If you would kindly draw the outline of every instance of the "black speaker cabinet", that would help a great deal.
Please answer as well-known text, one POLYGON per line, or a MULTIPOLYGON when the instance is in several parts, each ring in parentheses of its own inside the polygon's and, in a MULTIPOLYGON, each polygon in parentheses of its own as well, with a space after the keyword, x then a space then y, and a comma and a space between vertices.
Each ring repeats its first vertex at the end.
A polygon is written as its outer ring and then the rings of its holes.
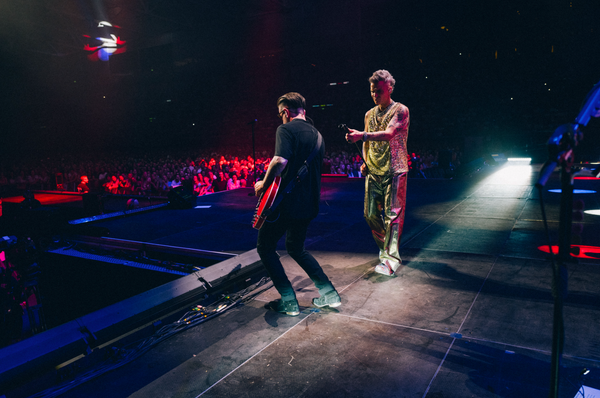
POLYGON ((180 186, 170 190, 168 193, 168 197, 170 205, 170 207, 178 209, 187 209, 195 207, 196 203, 196 197, 193 193, 182 186, 180 186))

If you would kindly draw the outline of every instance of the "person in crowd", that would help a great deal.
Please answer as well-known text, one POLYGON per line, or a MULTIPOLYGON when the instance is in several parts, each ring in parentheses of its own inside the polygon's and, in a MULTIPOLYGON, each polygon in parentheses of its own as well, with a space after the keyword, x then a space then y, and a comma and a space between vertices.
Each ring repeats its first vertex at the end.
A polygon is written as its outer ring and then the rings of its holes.
POLYGON ((77 191, 81 193, 89 193, 90 189, 88 185, 89 181, 88 177, 85 175, 84 175, 80 177, 80 179, 81 181, 77 187, 77 191))
POLYGON ((203 181, 200 179, 199 179, 198 175, 195 175, 193 178, 193 191, 196 196, 200 196, 200 194, 202 190, 203 181))
POLYGON ((213 184, 214 192, 218 192, 222 191, 227 190, 227 180, 223 171, 218 172, 218 176, 217 180, 215 180, 213 184))
POLYGON ((163 174, 162 178, 157 178, 157 183, 156 181, 158 193, 162 195, 166 195, 166 191, 167 193, 169 189, 168 179, 166 174, 163 174))
POLYGON ((182 185, 187 191, 192 192, 193 192, 194 186, 193 178, 188 174, 186 173, 184 178, 181 180, 182 184, 182 185))
POLYGON ((280 97, 277 102, 278 114, 283 123, 277 128, 275 154, 262 181, 257 181, 255 185, 255 195, 259 196, 267 190, 277 176, 282 176, 281 186, 286 187, 291 181, 295 181, 299 170, 313 153, 313 157, 308 165, 308 172, 285 197, 277 209, 277 217, 264 223, 258 234, 257 251, 282 299, 269 303, 269 309, 292 316, 299 316, 299 305, 293 288, 287 276, 276 251, 278 241, 285 235, 286 248, 289 254, 305 271, 319 290, 320 297, 313 299, 313 305, 320 307, 336 307, 342 304, 340 296, 316 259, 304 248, 306 235, 310 222, 318 215, 320 198, 321 166, 325 149, 319 133, 305 118, 306 101, 299 93, 290 92, 280 97))
POLYGON ((25 170, 21 170, 15 179, 15 182, 14 182, 19 190, 25 190, 27 187, 27 180, 24 174, 25 174, 25 170))
POLYGON ((369 78, 371 95, 376 106, 365 114, 365 131, 349 130, 345 138, 352 143, 363 140, 363 156, 366 162, 361 168, 361 174, 366 175, 364 216, 372 231, 373 236, 379 248, 379 256, 381 263, 375 267, 375 272, 392 277, 401 264, 399 246, 404 224, 408 167, 407 139, 410 121, 408 107, 391 99, 391 95, 395 87, 395 80, 387 70, 378 70, 369 78))
POLYGON ((152 178, 152 185, 151 190, 152 194, 159 195, 157 196, 162 196, 165 189, 164 180, 158 174, 154 174, 152 178))
POLYGON ((209 177, 204 177, 204 183, 202 188, 201 195, 209 194, 214 193, 212 182, 209 177))
POLYGON ((232 173, 231 177, 228 181, 227 186, 227 190, 231 190, 240 188, 241 186, 236 173, 232 173))
POLYGON ((121 194, 128 194, 130 193, 131 185, 130 181, 123 175, 119 175, 118 188, 118 193, 121 194))
POLYGON ((41 181, 41 177, 37 174, 35 169, 32 169, 29 174, 27 178, 27 182, 29 189, 37 189, 41 188, 39 186, 41 181))
POLYGON ((34 194, 29 190, 26 190, 23 194, 23 201, 20 202, 20 208, 24 210, 30 210, 41 206, 41 202, 35 198, 34 194))
POLYGON ((240 184, 243 188, 244 187, 248 186, 248 179, 249 177, 248 168, 244 166, 243 165, 240 174, 240 184))
POLYGON ((76 174, 75 170, 71 169, 68 173, 65 174, 66 179, 64 183, 65 185, 65 189, 69 191, 76 191, 76 186, 78 182, 77 182, 79 178, 77 172, 76 174))
POLYGON ((117 194, 118 192, 119 185, 119 181, 115 175, 113 175, 109 181, 104 184, 105 188, 106 191, 112 194, 117 194))
POLYGON ((331 174, 332 172, 332 167, 331 160, 327 157, 326 156, 323 160, 323 174, 331 174))
POLYGON ((181 175, 177 174, 174 180, 170 181, 169 186, 170 190, 171 189, 178 187, 182 185, 182 181, 180 176, 181 175))
POLYGON ((143 195, 151 195, 153 186, 151 177, 147 177, 144 181, 143 179, 142 182, 140 186, 140 194, 143 195))
POLYGON ((134 173, 128 173, 127 178, 129 182, 130 187, 127 190, 127 194, 139 194, 140 192, 140 185, 136 176, 134 173))

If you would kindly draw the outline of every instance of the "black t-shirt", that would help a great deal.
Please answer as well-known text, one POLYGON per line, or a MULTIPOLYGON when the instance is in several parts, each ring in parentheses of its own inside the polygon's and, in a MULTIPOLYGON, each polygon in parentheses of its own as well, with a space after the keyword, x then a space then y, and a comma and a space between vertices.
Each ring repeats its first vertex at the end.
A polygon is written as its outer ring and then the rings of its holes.
MULTIPOLYGON (((290 122, 279 126, 276 133, 276 142, 275 155, 287 159, 288 163, 282 173, 282 182, 280 190, 284 190, 290 181, 296 178, 297 172, 307 159, 317 143, 318 133, 317 129, 309 123, 301 119, 295 119, 290 122)), ((308 174, 301 182, 297 183, 293 190, 283 199, 279 207, 281 212, 287 214, 290 218, 301 219, 311 219, 317 216, 319 209, 321 177, 321 168, 325 147, 323 142, 320 149, 309 164, 308 174)))

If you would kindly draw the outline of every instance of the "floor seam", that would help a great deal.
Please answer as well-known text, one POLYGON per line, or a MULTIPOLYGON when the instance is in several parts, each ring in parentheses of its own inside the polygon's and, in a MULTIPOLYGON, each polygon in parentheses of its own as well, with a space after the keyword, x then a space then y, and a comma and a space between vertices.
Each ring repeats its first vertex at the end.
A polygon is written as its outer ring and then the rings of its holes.
POLYGON ((292 326, 278 337, 254 354, 249 358, 213 384, 197 396, 195 397, 197 398, 203 395, 210 390, 215 386, 232 374, 251 360, 273 344, 274 343, 284 336, 290 331, 312 315, 314 313, 309 313, 308 315, 292 326))
POLYGON ((436 378, 448 355, 453 346, 453 345, 456 340, 454 337, 448 348, 441 362, 436 370, 425 391, 422 397, 425 398, 430 390, 431 386, 436 378))
MULTIPOLYGON (((479 290, 473 300, 458 329, 456 333, 459 334, 463 326, 470 314, 472 309, 488 279, 494 267, 498 260, 497 255, 494 262, 490 268, 486 277, 482 283, 479 290)), ((454 337, 438 367, 424 393, 422 398, 426 397, 432 385, 443 365, 457 338, 458 337, 454 337)))
MULTIPOLYGON (((342 313, 333 313, 332 311, 331 315, 340 316, 357 320, 382 324, 400 328, 426 332, 429 333, 445 336, 451 336, 451 333, 436 330, 420 328, 406 325, 366 318, 342 313)), ((463 336, 456 339, 468 341, 474 341, 494 344, 514 348, 536 352, 551 355, 551 351, 509 343, 477 337, 469 336, 463 336)), ((567 358, 577 359, 600 363, 600 359, 596 359, 567 354, 563 354, 563 357, 569 357, 567 358)), ((269 301, 256 298, 252 300, 263 302, 267 302, 269 301)), ((350 283, 347 287, 351 285, 350 283)))
POLYGON ((457 331, 459 334, 463 326, 470 314, 472 309, 480 294, 491 273, 495 266, 498 260, 498 256, 497 256, 494 261, 490 268, 486 277, 482 283, 482 284, 466 314, 462 322, 457 331))

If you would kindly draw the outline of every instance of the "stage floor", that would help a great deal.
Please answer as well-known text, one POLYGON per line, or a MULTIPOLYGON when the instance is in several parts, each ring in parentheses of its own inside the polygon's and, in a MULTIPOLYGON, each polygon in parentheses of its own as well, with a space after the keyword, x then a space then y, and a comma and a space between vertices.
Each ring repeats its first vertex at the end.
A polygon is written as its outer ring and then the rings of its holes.
MULTIPOLYGON (((267 311, 263 305, 279 296, 273 287, 245 306, 234 308, 217 318, 167 340, 136 361, 67 392, 62 397, 306 397, 547 397, 550 385, 553 300, 551 292, 552 269, 545 253, 538 248, 546 243, 535 180, 537 167, 507 165, 488 169, 466 180, 409 180, 407 211, 402 247, 403 264, 394 279, 374 273, 378 250, 362 217, 364 180, 353 179, 324 181, 321 214, 311 225, 305 247, 314 254, 341 294, 343 305, 332 311, 311 308, 311 299, 319 295, 309 279, 281 247, 282 261, 297 292, 302 311, 296 318, 267 311)), ((163 209, 95 224, 110 229, 111 237, 210 250, 240 253, 255 248, 256 232, 250 226, 256 200, 247 188, 198 198, 198 208, 186 210, 163 209)), ((582 256, 569 265, 569 295, 564 306, 565 340, 559 396, 573 398, 581 384, 600 389, 600 254, 600 217, 586 214, 582 222, 582 256), (587 376, 581 376, 583 368, 592 370, 587 376)), ((559 194, 544 193, 552 241, 557 242, 559 194)), ((587 209, 600 209, 599 194, 576 194, 587 209)), ((600 190, 600 180, 575 181, 576 188, 600 190)), ((557 188, 557 181, 552 180, 547 188, 557 188)))

